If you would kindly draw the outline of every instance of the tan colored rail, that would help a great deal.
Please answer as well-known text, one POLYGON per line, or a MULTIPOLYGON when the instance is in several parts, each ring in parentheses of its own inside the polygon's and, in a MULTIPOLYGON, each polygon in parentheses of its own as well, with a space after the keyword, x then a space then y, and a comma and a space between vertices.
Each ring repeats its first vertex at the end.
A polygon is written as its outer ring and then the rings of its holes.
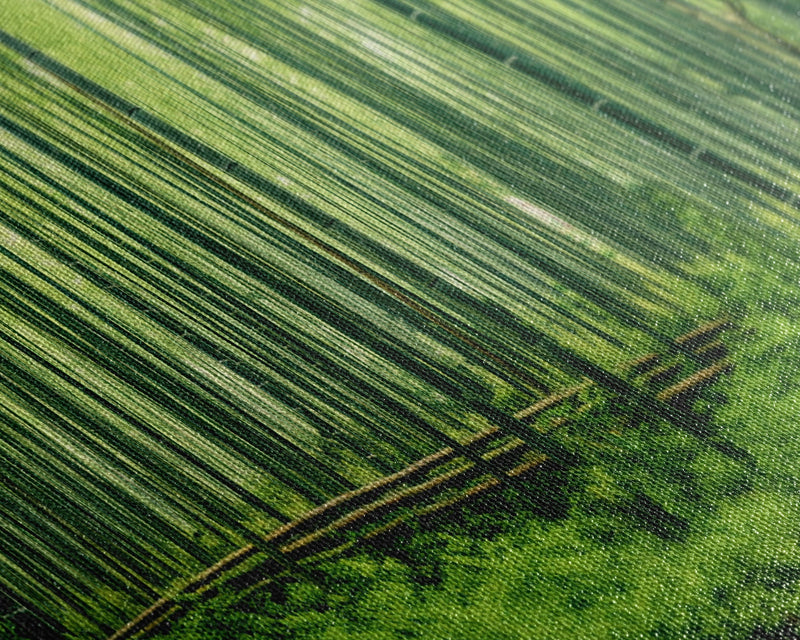
POLYGON ((710 366, 705 368, 673 385, 662 391, 656 396, 658 400, 665 401, 673 400, 695 388, 703 384, 711 381, 716 377, 722 374, 730 371, 733 367, 732 363, 726 359, 723 359, 710 366))
POLYGON ((675 344, 683 347, 694 348, 701 346, 704 342, 712 339, 721 331, 732 325, 731 320, 727 318, 720 319, 708 322, 693 330, 680 336, 674 340, 675 344))
POLYGON ((523 421, 528 421, 534 418, 538 414, 568 399, 583 390, 594 384, 594 382, 587 379, 582 383, 559 392, 550 395, 540 400, 534 404, 514 414, 514 418, 523 421))
POLYGON ((636 374, 640 374, 644 373, 656 365, 660 362, 661 356, 658 352, 651 352, 642 356, 626 362, 619 368, 623 371, 630 371, 636 374))

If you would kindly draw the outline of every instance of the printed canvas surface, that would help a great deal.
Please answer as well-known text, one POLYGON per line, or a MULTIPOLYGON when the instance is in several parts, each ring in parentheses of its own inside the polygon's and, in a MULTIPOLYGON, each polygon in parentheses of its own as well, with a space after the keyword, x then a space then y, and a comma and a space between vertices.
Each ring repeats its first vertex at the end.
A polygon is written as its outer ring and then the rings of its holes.
POLYGON ((0 0, 0 638, 18 640, 235 640, 239 639, 420 640, 790 639, 800 637, 800 4, 789 0, 0 0))

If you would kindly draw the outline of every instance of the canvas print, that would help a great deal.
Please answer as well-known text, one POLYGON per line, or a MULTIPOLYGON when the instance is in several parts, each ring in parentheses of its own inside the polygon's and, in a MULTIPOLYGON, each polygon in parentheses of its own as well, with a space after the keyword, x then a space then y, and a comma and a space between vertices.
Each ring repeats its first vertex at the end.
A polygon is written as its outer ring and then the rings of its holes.
POLYGON ((11 640, 678 640, 786 640, 800 636, 800 3, 795 0, 0 0, 0 638, 11 640))

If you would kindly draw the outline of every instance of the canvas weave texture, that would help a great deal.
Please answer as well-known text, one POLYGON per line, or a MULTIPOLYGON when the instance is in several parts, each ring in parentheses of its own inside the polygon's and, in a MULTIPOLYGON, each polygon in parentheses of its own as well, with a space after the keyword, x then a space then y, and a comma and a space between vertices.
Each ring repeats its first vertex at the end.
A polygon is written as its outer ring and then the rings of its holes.
POLYGON ((796 0, 0 0, 0 640, 475 640, 792 639, 800 636, 800 3, 796 0))

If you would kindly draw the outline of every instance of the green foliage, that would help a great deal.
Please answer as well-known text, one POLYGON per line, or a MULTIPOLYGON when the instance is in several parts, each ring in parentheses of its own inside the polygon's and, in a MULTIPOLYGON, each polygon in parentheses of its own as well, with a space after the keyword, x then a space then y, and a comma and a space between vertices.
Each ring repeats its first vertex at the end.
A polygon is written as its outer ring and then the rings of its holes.
MULTIPOLYGON (((65 621, 81 640, 118 625, 233 548, 337 494, 399 468, 423 454, 487 425, 475 406, 511 413, 540 393, 591 374, 601 377, 635 351, 662 348, 679 329, 723 311, 759 332, 731 348, 738 368, 723 389, 729 402, 703 392, 704 419, 666 419, 627 397, 596 395, 586 415, 557 434, 578 462, 571 468, 549 465, 525 487, 511 486, 397 545, 308 566, 254 594, 216 599, 176 624, 174 638, 682 638, 744 637, 758 625, 777 628, 797 606, 797 507, 798 293, 796 62, 773 41, 743 37, 725 21, 687 19, 686 4, 631 1, 507 2, 421 0, 411 5, 391 1, 309 2, 1 0, 0 82, 0 431, 2 435, 2 583, 31 604, 65 621)), ((759 25, 770 4, 754 0, 727 4, 759 25)), ((2 634, 27 634, 27 622, 2 617, 2 634)), ((777 16, 797 22, 784 1, 777 16)))

